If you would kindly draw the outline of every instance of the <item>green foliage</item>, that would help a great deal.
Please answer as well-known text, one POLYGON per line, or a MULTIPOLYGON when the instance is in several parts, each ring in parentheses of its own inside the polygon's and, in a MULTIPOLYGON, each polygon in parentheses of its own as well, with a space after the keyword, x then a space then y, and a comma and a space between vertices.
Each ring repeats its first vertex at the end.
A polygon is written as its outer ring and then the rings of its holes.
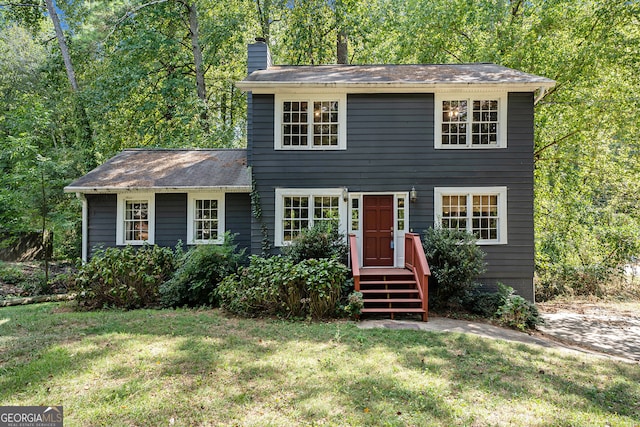
POLYGON ((22 270, 15 266, 10 265, 4 263, 0 261, 0 282, 7 284, 15 285, 21 283, 26 277, 22 270))
POLYGON ((227 233, 223 245, 201 245, 191 249, 179 258, 178 268, 171 279, 161 285, 159 289, 161 302, 164 307, 216 305, 215 289, 223 278, 237 270, 243 259, 244 251, 240 253, 236 252, 237 246, 233 244, 233 237, 227 233))
POLYGON ((541 324, 542 320, 536 306, 522 297, 514 293, 514 289, 501 283, 497 283, 497 292, 479 292, 470 294, 464 301, 464 305, 466 309, 473 313, 489 319, 495 319, 502 325, 520 330, 535 329, 536 325, 541 324))
POLYGON ((347 299, 347 303, 344 307, 344 311, 349 317, 353 319, 357 319, 360 315, 364 306, 363 293, 355 291, 348 295, 347 299))
POLYGON ((85 309, 94 309, 108 307, 131 309, 146 307, 156 307, 159 303, 159 287, 164 281, 169 279, 175 270, 176 264, 175 256, 172 249, 146 245, 138 248, 127 246, 123 248, 109 248, 97 251, 88 263, 84 264, 78 272, 75 283, 78 305, 85 309))
POLYGON ((288 257, 280 256, 265 258, 252 256, 248 267, 240 269, 238 273, 229 276, 220 283, 217 292, 221 307, 234 313, 246 316, 269 315, 277 315, 285 317, 298 317, 327 318, 337 314, 343 286, 348 272, 347 267, 334 259, 309 259, 296 263, 288 257))
POLYGON ((506 299, 503 305, 496 311, 495 316, 500 324, 523 331, 530 329, 535 329, 536 325, 541 324, 542 320, 536 306, 522 297, 518 295, 513 294, 513 289, 509 288, 511 292, 506 299))
POLYGON ((295 263, 308 259, 315 259, 328 258, 342 261, 346 260, 347 252, 346 236, 339 231, 337 223, 331 222, 321 222, 316 224, 311 228, 302 230, 300 234, 293 240, 291 244, 283 249, 283 253, 292 259, 295 263))
POLYGON ((430 292, 430 305, 435 308, 461 305, 463 301, 477 286, 475 281, 479 275, 485 272, 484 253, 476 243, 475 236, 463 230, 455 230, 440 228, 431 228, 425 231, 423 238, 423 246, 431 271, 432 277, 435 281, 435 291, 430 292))

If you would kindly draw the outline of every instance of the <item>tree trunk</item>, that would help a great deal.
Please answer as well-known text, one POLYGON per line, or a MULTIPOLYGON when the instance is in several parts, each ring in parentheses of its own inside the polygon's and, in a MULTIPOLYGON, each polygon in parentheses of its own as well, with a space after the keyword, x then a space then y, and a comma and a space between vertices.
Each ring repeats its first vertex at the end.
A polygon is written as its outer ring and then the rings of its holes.
POLYGON ((348 43, 347 34, 344 29, 340 29, 337 34, 337 64, 348 64, 348 43))
POLYGON ((204 104, 204 110, 200 117, 205 121, 207 118, 207 98, 203 66, 203 60, 202 51, 199 42, 199 24, 197 14, 196 3, 187 4, 183 3, 188 11, 189 30, 193 54, 196 77, 196 81, 197 95, 204 104))
POLYGON ((56 36, 61 52, 69 81, 73 91, 78 92, 78 86, 75 75, 69 52, 57 13, 53 4, 53 0, 45 0, 48 13, 53 24, 56 36))

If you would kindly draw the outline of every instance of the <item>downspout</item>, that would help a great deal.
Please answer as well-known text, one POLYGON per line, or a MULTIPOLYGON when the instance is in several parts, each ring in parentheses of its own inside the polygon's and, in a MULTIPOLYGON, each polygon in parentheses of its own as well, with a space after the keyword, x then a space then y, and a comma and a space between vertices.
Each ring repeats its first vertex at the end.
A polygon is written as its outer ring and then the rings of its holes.
POLYGON ((88 259, 88 201, 83 193, 76 193, 76 195, 82 202, 82 241, 81 258, 84 264, 88 259))

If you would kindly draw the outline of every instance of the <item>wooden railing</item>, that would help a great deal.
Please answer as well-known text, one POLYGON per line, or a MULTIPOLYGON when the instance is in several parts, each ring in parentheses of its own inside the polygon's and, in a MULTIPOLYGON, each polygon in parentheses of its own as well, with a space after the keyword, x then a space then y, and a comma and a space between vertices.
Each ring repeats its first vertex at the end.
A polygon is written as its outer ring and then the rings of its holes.
POLYGON ((359 293, 360 290, 360 272, 358 254, 358 249, 356 236, 353 234, 349 234, 349 238, 350 258, 353 278, 354 280, 354 290, 359 293))
POLYGON ((424 251, 419 235, 414 233, 405 233, 405 267, 412 271, 417 282, 419 294, 422 301, 422 306, 425 311, 423 318, 426 322, 428 315, 428 284, 429 276, 431 275, 430 270, 424 251))

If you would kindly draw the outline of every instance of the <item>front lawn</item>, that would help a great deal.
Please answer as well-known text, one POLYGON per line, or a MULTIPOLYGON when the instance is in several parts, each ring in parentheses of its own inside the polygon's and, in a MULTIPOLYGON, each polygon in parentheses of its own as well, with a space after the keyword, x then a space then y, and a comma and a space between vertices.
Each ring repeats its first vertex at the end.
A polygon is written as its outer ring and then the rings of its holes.
POLYGON ((109 311, 86 313, 71 312, 63 303, 0 308, 0 405, 64 405, 65 426, 118 425, 277 425, 519 425, 638 425, 640 421, 640 365, 632 364, 462 335, 400 330, 361 330, 349 322, 314 323, 237 319, 216 310, 167 310, 109 311))

